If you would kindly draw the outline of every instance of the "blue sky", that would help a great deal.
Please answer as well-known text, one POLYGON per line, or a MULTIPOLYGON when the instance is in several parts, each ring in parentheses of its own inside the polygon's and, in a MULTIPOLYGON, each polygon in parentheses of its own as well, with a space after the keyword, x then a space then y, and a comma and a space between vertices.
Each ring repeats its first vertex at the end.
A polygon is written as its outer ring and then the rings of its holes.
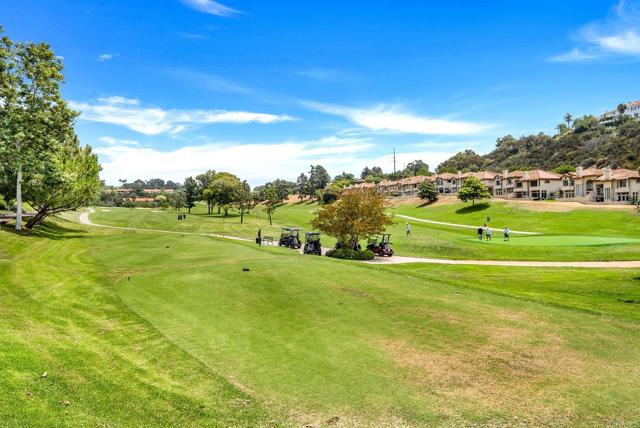
POLYGON ((310 1, 188 0, 137 1, 95 0, 25 0, 3 3, 0 23, 15 40, 47 41, 64 60, 66 80, 63 93, 82 114, 76 129, 83 143, 93 146, 103 164, 102 178, 112 185, 120 178, 132 179, 157 177, 182 181, 184 177, 209 169, 234 172, 254 185, 275 178, 293 179, 312 164, 322 163, 333 176, 344 170, 357 173, 366 165, 392 170, 391 151, 396 146, 400 166, 418 157, 434 168, 450 155, 467 147, 484 154, 493 148, 496 138, 508 134, 518 135, 552 130, 567 111, 575 115, 598 114, 622 102, 639 99, 640 3, 629 1, 432 1, 320 0, 310 1))

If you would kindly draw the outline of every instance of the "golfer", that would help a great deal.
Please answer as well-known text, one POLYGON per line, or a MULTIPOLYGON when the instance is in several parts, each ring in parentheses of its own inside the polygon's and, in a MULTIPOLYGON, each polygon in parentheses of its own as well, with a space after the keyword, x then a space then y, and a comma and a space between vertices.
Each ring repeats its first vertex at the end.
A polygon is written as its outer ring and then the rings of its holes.
POLYGON ((261 232, 261 228, 259 228, 258 233, 256 240, 259 246, 261 246, 262 237, 261 232))
POLYGON ((491 234, 492 232, 490 227, 486 226, 485 232, 486 238, 487 241, 491 241, 491 234))
POLYGON ((509 235, 510 232, 508 227, 505 226, 504 231, 503 229, 504 241, 508 241, 510 240, 509 235))
POLYGON ((483 227, 479 227, 477 230, 478 236, 478 238, 481 242, 483 238, 483 236, 484 231, 483 227))
POLYGON ((411 237, 411 227, 409 223, 406 223, 406 235, 407 237, 411 237))

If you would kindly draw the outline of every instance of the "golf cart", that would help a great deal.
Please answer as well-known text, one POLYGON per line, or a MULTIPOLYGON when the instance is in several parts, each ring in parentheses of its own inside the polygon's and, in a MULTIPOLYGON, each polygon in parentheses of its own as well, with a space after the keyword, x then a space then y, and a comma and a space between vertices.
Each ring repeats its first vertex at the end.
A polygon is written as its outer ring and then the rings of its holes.
POLYGON ((300 249, 302 245, 300 240, 299 233, 299 228, 282 228, 281 235, 277 245, 293 249, 300 249))
POLYGON ((321 256, 322 254, 321 246, 320 241, 320 233, 316 232, 306 232, 305 235, 305 243, 303 251, 304 254, 311 254, 321 256))
POLYGON ((390 238, 390 234, 384 234, 378 243, 378 238, 370 239, 366 248, 370 250, 377 256, 386 256, 391 257, 394 253, 391 247, 390 238))

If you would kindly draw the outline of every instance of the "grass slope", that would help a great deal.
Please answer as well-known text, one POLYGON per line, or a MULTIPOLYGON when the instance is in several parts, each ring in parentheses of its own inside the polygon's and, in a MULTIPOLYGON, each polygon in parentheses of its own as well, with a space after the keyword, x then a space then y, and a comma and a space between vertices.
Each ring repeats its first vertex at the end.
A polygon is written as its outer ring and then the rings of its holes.
MULTIPOLYGON (((475 235, 475 230, 430 224, 395 217, 393 225, 388 228, 398 255, 461 259, 541 260, 563 261, 640 260, 640 217, 631 212, 589 209, 580 209, 568 212, 548 212, 532 211, 498 201, 493 201, 490 205, 478 205, 474 208, 461 204, 452 204, 427 207, 398 206, 390 209, 390 213, 432 220, 471 225, 483 225, 490 216, 495 238, 491 243, 479 242, 475 235), (501 229, 505 224, 514 230, 541 232, 542 236, 512 236, 511 242, 505 243, 501 237, 501 229), (413 235, 410 240, 404 235, 405 222, 411 222, 413 235)), ((177 221, 175 211, 134 210, 113 208, 107 209, 99 208, 91 217, 96 223, 118 226, 204 232, 254 238, 261 227, 264 235, 278 237, 281 226, 296 226, 306 230, 318 204, 303 203, 280 206, 274 216, 274 226, 269 226, 265 216, 259 210, 247 216, 241 225, 238 216, 207 215, 205 206, 199 205, 184 222, 177 221)), ((323 246, 333 246, 334 240, 323 236, 323 246)))
POLYGON ((40 230, 31 236, 0 231, 0 377, 0 427, 126 427, 273 426, 272 416, 257 402, 220 377, 215 371, 176 346, 152 325, 132 312, 114 292, 111 267, 97 263, 91 253, 100 247, 104 236, 56 227, 40 230))

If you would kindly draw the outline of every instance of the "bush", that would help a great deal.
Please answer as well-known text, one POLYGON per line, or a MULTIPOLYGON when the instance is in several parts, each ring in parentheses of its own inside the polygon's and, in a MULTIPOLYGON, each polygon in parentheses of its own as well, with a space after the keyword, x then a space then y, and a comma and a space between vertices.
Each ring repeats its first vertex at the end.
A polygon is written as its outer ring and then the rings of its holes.
POLYGON ((356 250, 342 248, 344 249, 333 249, 326 252, 326 256, 334 258, 352 260, 374 260, 374 253, 370 250, 354 251, 356 250))

